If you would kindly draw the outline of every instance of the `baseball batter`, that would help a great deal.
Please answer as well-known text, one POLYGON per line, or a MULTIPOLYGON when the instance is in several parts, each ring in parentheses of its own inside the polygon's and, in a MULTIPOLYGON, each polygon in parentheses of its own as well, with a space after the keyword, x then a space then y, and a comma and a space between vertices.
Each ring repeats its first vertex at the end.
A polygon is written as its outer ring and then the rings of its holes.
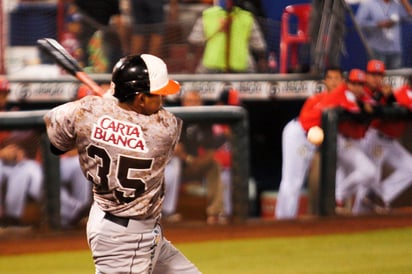
POLYGON ((342 69, 335 67, 331 67, 326 69, 323 81, 326 87, 326 91, 314 95, 308 98, 302 107, 298 118, 289 121, 283 130, 282 137, 282 177, 278 193, 275 211, 275 217, 278 219, 288 219, 297 217, 299 196, 301 188, 303 187, 309 167, 317 147, 307 140, 307 131, 318 124, 318 116, 315 112, 314 106, 316 106, 326 93, 331 91, 341 84, 344 80, 342 69))
POLYGON ((97 273, 201 273, 194 265, 163 236, 161 226, 159 225, 164 194, 164 174, 165 166, 171 158, 181 130, 182 121, 162 107, 163 96, 177 93, 180 89, 179 83, 169 79, 166 65, 161 59, 149 54, 126 56, 119 60, 113 70, 112 79, 115 98, 103 98, 95 96, 87 96, 77 101, 67 103, 51 110, 44 116, 52 151, 58 154, 76 147, 78 151, 80 164, 85 175, 93 185, 94 203, 91 209, 87 226, 87 238, 93 257, 97 273))

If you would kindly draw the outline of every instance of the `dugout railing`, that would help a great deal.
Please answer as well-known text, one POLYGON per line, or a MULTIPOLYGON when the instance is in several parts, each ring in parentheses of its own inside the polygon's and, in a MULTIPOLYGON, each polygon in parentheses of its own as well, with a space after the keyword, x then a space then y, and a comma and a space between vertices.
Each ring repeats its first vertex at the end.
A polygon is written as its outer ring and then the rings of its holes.
MULTIPOLYGON (((232 141, 232 193, 233 213, 234 221, 241 222, 245 220, 248 216, 248 205, 249 157, 248 114, 244 108, 235 106, 201 106, 199 107, 169 107, 166 108, 179 117, 185 122, 190 123, 221 123, 229 125, 233 133, 232 141)), ((0 113, 0 130, 35 129, 42 130, 41 146, 42 156, 42 162, 45 174, 44 188, 45 194, 45 213, 46 221, 49 227, 56 229, 60 227, 60 184, 59 157, 52 154, 49 148, 50 144, 45 131, 45 127, 43 117, 47 110, 39 110, 35 111, 13 111, 0 113)))
MULTIPOLYGON (((300 100, 303 100, 309 96, 321 91, 325 88, 322 82, 321 75, 293 73, 289 74, 171 74, 170 78, 179 81, 182 87, 182 92, 192 89, 197 89, 201 94, 203 100, 210 101, 216 101, 222 88, 226 86, 230 86, 238 90, 242 101, 300 100)), ((78 88, 80 84, 68 75, 61 75, 58 77, 48 77, 46 72, 42 72, 42 67, 40 66, 36 75, 20 76, 7 75, 11 85, 11 93, 8 100, 13 104, 21 105, 26 103, 31 105, 32 109, 38 104, 49 105, 54 105, 75 99, 78 88)), ((404 82, 406 76, 412 74, 412 68, 403 68, 405 69, 391 70, 386 72, 385 81, 390 84, 395 88, 400 87, 404 82)), ((99 83, 110 83, 111 78, 111 74, 91 74, 92 78, 99 83)), ((168 96, 167 99, 172 101, 178 99, 178 96, 168 96)))

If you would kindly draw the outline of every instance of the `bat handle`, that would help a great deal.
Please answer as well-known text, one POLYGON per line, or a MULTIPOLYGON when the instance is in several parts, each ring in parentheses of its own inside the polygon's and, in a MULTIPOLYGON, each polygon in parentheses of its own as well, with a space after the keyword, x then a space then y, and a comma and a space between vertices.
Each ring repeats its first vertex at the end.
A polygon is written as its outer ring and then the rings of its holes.
POLYGON ((105 92, 103 90, 96 82, 89 77, 86 73, 82 71, 83 72, 78 72, 77 71, 76 76, 80 81, 86 85, 92 90, 94 94, 99 96, 103 96, 105 92))

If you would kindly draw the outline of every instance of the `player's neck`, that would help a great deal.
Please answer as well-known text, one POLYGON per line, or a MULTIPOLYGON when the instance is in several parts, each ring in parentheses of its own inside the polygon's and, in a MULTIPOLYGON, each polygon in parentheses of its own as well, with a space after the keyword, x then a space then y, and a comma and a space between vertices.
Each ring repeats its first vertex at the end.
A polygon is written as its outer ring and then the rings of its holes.
POLYGON ((120 107, 128 111, 133 111, 140 114, 142 113, 142 111, 140 107, 137 107, 133 104, 132 104, 121 102, 118 103, 119 107, 120 107))

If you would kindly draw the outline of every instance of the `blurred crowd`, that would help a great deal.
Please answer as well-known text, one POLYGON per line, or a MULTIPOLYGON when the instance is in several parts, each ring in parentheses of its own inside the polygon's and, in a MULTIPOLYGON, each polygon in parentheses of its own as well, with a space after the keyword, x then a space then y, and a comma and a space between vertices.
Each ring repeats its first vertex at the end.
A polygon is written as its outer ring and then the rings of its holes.
MULTIPOLYGON (((150 53, 168 60, 179 59, 175 60, 184 72, 266 72, 266 42, 263 32, 254 15, 259 12, 260 5, 259 1, 234 1, 230 0, 208 1, 180 1, 176 0, 164 1, 71 1, 67 0, 67 10, 65 18, 65 29, 61 41, 89 72, 106 73, 110 72, 114 62, 122 55, 141 53, 150 53), (197 4, 204 10, 195 12, 196 22, 192 29, 186 30, 187 26, 179 24, 180 17, 189 15, 189 11, 180 11, 184 5, 197 4)), ((171 64, 170 69, 173 74, 175 65, 171 64)))

